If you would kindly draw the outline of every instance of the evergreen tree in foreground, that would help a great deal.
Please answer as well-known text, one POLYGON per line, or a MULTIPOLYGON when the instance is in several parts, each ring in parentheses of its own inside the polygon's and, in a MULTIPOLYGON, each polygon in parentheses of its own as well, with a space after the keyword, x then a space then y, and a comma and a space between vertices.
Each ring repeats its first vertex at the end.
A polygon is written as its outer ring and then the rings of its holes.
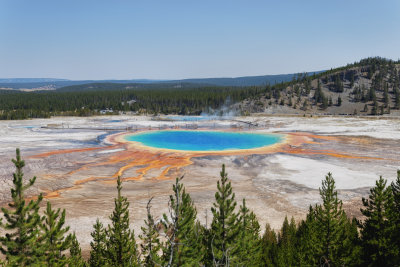
POLYGON ((105 255, 109 264, 113 266, 137 266, 138 259, 134 231, 129 228, 129 203, 126 197, 121 196, 122 185, 120 177, 117 178, 117 188, 118 194, 114 201, 115 205, 114 211, 110 217, 111 222, 106 231, 107 238, 105 255))
POLYGON ((145 226, 141 226, 142 234, 138 236, 142 242, 140 246, 141 248, 141 252, 143 259, 142 263, 146 266, 159 266, 160 262, 159 252, 161 248, 161 244, 159 238, 159 234, 156 227, 155 222, 150 210, 152 206, 150 206, 152 198, 148 202, 146 207, 147 211, 147 218, 145 221, 145 226))
POLYGON ((278 266, 294 266, 296 262, 296 225, 293 216, 289 224, 289 222, 286 215, 281 230, 278 236, 278 252, 277 258, 278 266))
POLYGON ((16 149, 16 159, 12 160, 16 168, 16 171, 13 175, 13 184, 14 186, 11 190, 12 201, 9 205, 10 209, 4 208, 1 209, 3 213, 6 223, 1 222, 0 226, 8 232, 5 235, 0 237, 0 250, 6 257, 7 262, 11 266, 26 266, 39 264, 41 254, 40 226, 41 218, 38 212, 39 210, 39 205, 42 200, 42 196, 41 193, 36 200, 30 200, 27 204, 25 200, 25 191, 35 183, 36 177, 34 177, 25 184, 23 178, 24 175, 22 170, 26 163, 20 158, 20 150, 16 149))
POLYGON ((63 210, 60 217, 60 209, 54 210, 52 208, 50 202, 47 202, 47 208, 42 219, 44 222, 41 227, 43 233, 43 237, 45 254, 45 259, 47 266, 61 266, 67 264, 67 259, 64 252, 71 247, 72 235, 64 236, 69 231, 69 227, 64 227, 65 221, 65 210, 63 210))
POLYGON ((165 213, 163 216, 163 222, 166 233, 167 242, 164 248, 164 253, 163 257, 167 266, 199 266, 203 257, 203 253, 201 243, 201 237, 199 233, 199 230, 196 226, 196 220, 197 212, 193 202, 189 194, 187 194, 183 185, 180 181, 183 177, 176 179, 173 189, 174 194, 170 195, 169 206, 169 217, 165 213))
POLYGON ((260 233, 260 226, 257 219, 255 214, 247 208, 245 199, 244 198, 242 204, 240 207, 239 211, 238 228, 239 230, 237 246, 237 256, 232 260, 235 265, 244 266, 244 265, 251 266, 255 266, 260 263, 261 257, 261 247, 259 235, 260 233))
POLYGON ((87 266, 86 263, 83 258, 81 253, 81 249, 78 241, 76 237, 75 233, 74 233, 71 238, 72 241, 71 242, 69 262, 69 266, 79 267, 83 267, 87 266))
POLYGON ((260 266, 274 266, 276 265, 277 253, 277 237, 275 231, 271 229, 270 225, 267 223, 265 227, 265 231, 261 239, 261 253, 260 266))
POLYGON ((393 197, 391 203, 389 207, 389 220, 390 228, 389 226, 390 239, 391 249, 390 249, 393 253, 393 262, 396 262, 400 264, 400 169, 397 172, 397 179, 391 183, 391 189, 393 197))
POLYGON ((297 261, 300 266, 315 266, 319 264, 320 255, 319 251, 321 251, 321 240, 319 236, 318 229, 318 223, 316 219, 316 212, 314 208, 310 205, 308 215, 307 213, 306 219, 301 222, 297 230, 297 261))
POLYGON ((388 213, 387 208, 389 207, 389 203, 391 196, 391 189, 386 187, 387 181, 381 177, 376 183, 376 186, 370 190, 370 194, 368 199, 362 198, 364 209, 360 210, 366 218, 363 222, 358 222, 361 229, 361 237, 363 252, 363 261, 369 266, 391 266, 391 257, 388 257, 388 252, 390 252, 390 241, 388 233, 389 223, 387 219, 388 213))
POLYGON ((222 165, 222 170, 220 173, 220 179, 217 183, 217 188, 218 190, 215 194, 215 201, 212 208, 213 218, 210 231, 210 238, 211 238, 209 251, 213 265, 220 266, 229 265, 230 259, 235 258, 235 246, 238 236, 238 225, 237 220, 238 216, 235 212, 235 208, 237 204, 235 200, 235 195, 232 191, 231 183, 228 179, 228 175, 225 171, 225 165, 222 165))
POLYGON ((330 172, 322 182, 322 188, 320 188, 320 194, 323 202, 322 205, 317 205, 316 209, 315 218, 317 222, 319 236, 321 245, 319 249, 321 260, 321 262, 328 263, 332 266, 342 265, 342 259, 343 255, 341 253, 344 239, 346 238, 345 233, 345 225, 347 221, 346 215, 342 208, 342 201, 338 199, 337 192, 335 189, 335 182, 330 172))
POLYGON ((103 225, 99 219, 97 219, 95 224, 93 225, 94 230, 91 234, 93 240, 90 244, 91 248, 89 262, 90 267, 103 266, 106 264, 105 252, 106 238, 105 228, 104 230, 103 225))

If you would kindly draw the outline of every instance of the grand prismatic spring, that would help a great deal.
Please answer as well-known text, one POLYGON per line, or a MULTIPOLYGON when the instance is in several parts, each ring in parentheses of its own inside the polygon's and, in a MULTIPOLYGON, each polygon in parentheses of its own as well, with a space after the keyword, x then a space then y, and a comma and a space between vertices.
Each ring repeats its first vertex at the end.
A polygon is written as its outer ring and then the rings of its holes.
POLYGON ((318 189, 321 185, 321 181, 328 172, 332 172, 346 211, 351 215, 359 216, 360 198, 366 195, 380 174, 392 182, 400 165, 400 122, 394 119, 382 119, 378 120, 334 117, 309 118, 297 117, 238 117, 225 119, 197 117, 170 117, 158 120, 144 116, 113 116, 111 117, 71 118, 66 117, 20 121, 0 121, 0 193, 2 205, 7 204, 14 169, 10 159, 15 157, 15 148, 19 146, 26 163, 25 174, 27 178, 37 175, 37 183, 30 193, 34 195, 40 192, 57 207, 67 209, 67 222, 79 237, 84 250, 88 249, 92 226, 98 216, 103 223, 108 223, 108 216, 112 210, 115 193, 115 181, 119 175, 124 182, 123 191, 131 203, 131 214, 134 227, 138 232, 146 215, 146 205, 149 198, 153 197, 152 208, 155 215, 167 212, 168 199, 174 178, 184 176, 183 183, 195 202, 200 221, 205 224, 213 200, 221 164, 225 165, 238 201, 244 197, 263 225, 267 221, 277 229, 286 215, 301 219, 307 213, 307 207, 320 201, 318 189))
POLYGON ((146 146, 163 149, 186 151, 221 151, 232 150, 251 149, 263 147, 275 144, 280 142, 284 139, 282 135, 272 134, 261 134, 253 133, 231 132, 207 131, 198 131, 168 130, 166 131, 157 131, 128 135, 124 138, 128 141, 138 142, 146 146))

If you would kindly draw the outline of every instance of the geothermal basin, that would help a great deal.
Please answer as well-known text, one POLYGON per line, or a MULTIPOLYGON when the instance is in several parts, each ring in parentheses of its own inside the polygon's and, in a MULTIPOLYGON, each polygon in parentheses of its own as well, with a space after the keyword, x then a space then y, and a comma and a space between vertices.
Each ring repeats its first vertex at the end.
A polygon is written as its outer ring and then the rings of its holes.
POLYGON ((123 194, 130 202, 130 213, 132 225, 138 235, 146 215, 147 201, 152 198, 152 212, 157 220, 168 211, 167 205, 175 178, 184 176, 183 182, 187 192, 191 195, 197 209, 198 218, 203 225, 210 224, 212 208, 222 163, 226 165, 226 169, 238 202, 245 198, 247 206, 256 213, 262 227, 267 222, 276 230, 280 228, 286 215, 297 220, 303 219, 310 205, 320 203, 319 189, 322 180, 328 172, 333 172, 339 195, 348 214, 360 218, 361 197, 366 197, 380 174, 390 182, 395 179, 396 170, 400 168, 400 120, 395 118, 302 117, 262 116, 206 119, 186 117, 158 118, 146 116, 118 116, 78 117, 60 117, 19 121, 0 121, 0 206, 6 205, 11 197, 12 173, 16 170, 10 159, 15 157, 15 148, 19 147, 26 164, 24 171, 26 180, 37 175, 35 186, 29 190, 28 195, 33 196, 39 193, 44 194, 43 208, 49 200, 55 208, 66 209, 66 222, 77 235, 84 251, 88 251, 92 227, 98 217, 104 224, 110 223, 108 218, 114 207, 116 180, 119 175, 123 181, 123 194))

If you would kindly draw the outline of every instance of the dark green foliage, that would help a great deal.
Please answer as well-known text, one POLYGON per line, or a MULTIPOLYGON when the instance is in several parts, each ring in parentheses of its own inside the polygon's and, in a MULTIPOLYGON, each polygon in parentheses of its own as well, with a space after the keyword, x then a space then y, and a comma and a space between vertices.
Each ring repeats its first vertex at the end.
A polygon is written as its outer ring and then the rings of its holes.
POLYGON ((371 110, 371 115, 378 115, 378 109, 379 107, 377 101, 374 101, 373 106, 371 110))
POLYGON ((339 75, 336 75, 335 78, 334 91, 340 93, 344 91, 344 88, 342 80, 339 75))
POLYGON ((237 255, 232 260, 234 265, 242 266, 247 265, 252 266, 256 266, 260 262, 261 258, 261 245, 259 236, 260 232, 260 226, 257 219, 255 214, 247 208, 245 199, 244 198, 239 210, 238 227, 239 231, 238 240, 236 244, 237 248, 235 250, 237 255))
POLYGON ((189 194, 187 194, 183 185, 180 181, 183 177, 176 179, 173 189, 174 194, 170 195, 169 204, 170 215, 163 214, 163 222, 166 232, 167 242, 163 250, 163 259, 168 266, 198 266, 203 257, 201 237, 199 234, 199 230, 196 226, 196 220, 197 212, 193 202, 189 194))
POLYGON ((277 242, 277 238, 276 234, 271 228, 269 224, 267 223, 265 227, 265 231, 260 241, 261 251, 260 261, 259 262, 260 266, 273 266, 277 264, 278 247, 277 242))
POLYGON ((9 205, 10 209, 2 208, 3 215, 6 221, 5 223, 1 222, 0 226, 5 229, 8 233, 0 237, 0 252, 5 255, 8 262, 11 266, 25 266, 38 264, 43 252, 40 237, 40 225, 41 219, 39 213, 39 205, 42 200, 42 194, 36 200, 32 200, 26 203, 25 198, 25 191, 35 183, 36 177, 34 177, 24 184, 23 174, 22 170, 26 163, 20 158, 20 150, 16 149, 16 159, 12 160, 16 168, 16 171, 13 175, 13 183, 14 187, 11 190, 12 201, 9 205))
POLYGON ((360 245, 360 241, 357 223, 357 221, 354 217, 352 220, 347 219, 344 225, 345 230, 344 231, 344 236, 343 243, 340 249, 341 261, 344 266, 358 266, 362 265, 362 249, 360 245))
POLYGON ((102 223, 97 219, 95 224, 93 226, 94 230, 91 234, 93 240, 90 243, 91 248, 89 262, 90 267, 103 266, 106 264, 105 248, 106 250, 106 235, 105 230, 102 223))
POLYGON ((113 266, 136 266, 138 259, 137 251, 134 233, 129 226, 129 203, 126 197, 122 196, 121 192, 122 188, 122 183, 120 177, 117 178, 117 197, 114 201, 115 205, 114 210, 110 218, 111 222, 106 231, 106 237, 107 237, 105 254, 109 264, 113 266))
POLYGON ((387 82, 384 90, 383 99, 383 100, 385 107, 388 107, 389 103, 389 99, 388 88, 387 82))
POLYGON ((161 248, 161 244, 159 238, 159 234, 153 217, 151 213, 151 208, 150 204, 152 199, 152 197, 147 204, 147 218, 145 221, 145 226, 141 227, 142 233, 139 237, 142 243, 140 244, 143 261, 141 262, 146 266, 157 266, 161 261, 159 255, 161 248))
POLYGON ((79 243, 76 237, 75 233, 74 233, 71 238, 72 239, 71 243, 70 252, 69 262, 69 266, 79 267, 83 267, 86 266, 86 263, 82 257, 81 250, 79 243))
POLYGON ((106 84, 104 88, 93 84, 81 86, 91 86, 96 90, 92 91, 83 91, 65 92, 61 91, 47 92, 40 92, 18 93, 12 92, 5 94, 0 91, 0 119, 20 119, 46 117, 54 115, 85 116, 98 115, 100 110, 108 108, 118 111, 130 111, 149 114, 184 114, 198 115, 204 111, 209 113, 208 111, 217 109, 226 103, 227 99, 234 103, 249 98, 258 96, 265 91, 260 87, 207 87, 185 88, 166 88, 160 87, 152 89, 134 88, 126 84, 106 84), (112 90, 111 86, 118 88, 118 90, 112 90))
POLYGON ((46 210, 42 219, 44 223, 41 226, 43 234, 43 238, 44 242, 43 247, 47 266, 63 266, 67 264, 67 259, 64 252, 70 248, 72 240, 72 235, 64 236, 69 231, 69 227, 64 227, 65 221, 65 210, 62 211, 60 216, 60 209, 54 210, 52 208, 50 202, 47 202, 47 206, 46 210))
POLYGON ((392 252, 393 260, 392 262, 400 263, 400 169, 397 172, 397 177, 396 181, 391 183, 392 198, 389 203, 388 212, 389 228, 388 230, 390 242, 389 242, 391 246, 390 251, 392 252))
POLYGON ((389 256, 391 246, 388 231, 389 227, 388 216, 388 210, 391 199, 391 189, 386 187, 387 181, 381 177, 376 183, 376 186, 370 190, 370 194, 368 199, 363 198, 362 200, 364 208, 360 210, 365 217, 366 217, 364 221, 359 223, 361 230, 361 237, 363 253, 363 261, 369 266, 391 266, 391 257, 387 257, 389 256))
POLYGON ((292 266, 296 265, 296 227, 295 223, 294 218, 292 218, 290 224, 286 216, 283 223, 280 233, 278 235, 278 255, 277 260, 278 266, 292 266))
POLYGON ((367 100, 370 101, 374 101, 375 103, 376 99, 376 95, 375 88, 371 86, 368 92, 368 96, 367 100))
POLYGON ((321 245, 317 250, 321 258, 332 266, 341 265, 343 261, 341 252, 343 246, 343 242, 346 237, 345 232, 345 227, 347 220, 347 218, 342 208, 342 202, 338 199, 336 190, 335 189, 335 182, 330 172, 322 183, 322 188, 319 189, 323 204, 316 206, 315 215, 315 219, 318 227, 318 231, 321 245))
POLYGON ((342 99, 340 95, 337 100, 337 106, 341 106, 342 104, 342 99))
POLYGON ((314 208, 310 205, 306 219, 301 222, 297 230, 297 248, 298 252, 297 257, 297 261, 300 266, 315 266, 319 264, 320 258, 319 251, 321 251, 322 247, 320 235, 319 233, 318 222, 316 218, 316 212, 314 208))
POLYGON ((213 214, 213 220, 211 225, 210 234, 211 241, 210 244, 209 253, 211 252, 212 261, 217 267, 228 263, 233 258, 235 258, 235 252, 237 239, 239 234, 237 221, 238 215, 235 211, 235 208, 237 204, 235 200, 235 195, 232 191, 231 183, 228 179, 228 175, 225 171, 225 165, 222 165, 222 170, 220 173, 220 179, 217 183, 217 188, 218 190, 215 194, 215 201, 211 209, 213 214))

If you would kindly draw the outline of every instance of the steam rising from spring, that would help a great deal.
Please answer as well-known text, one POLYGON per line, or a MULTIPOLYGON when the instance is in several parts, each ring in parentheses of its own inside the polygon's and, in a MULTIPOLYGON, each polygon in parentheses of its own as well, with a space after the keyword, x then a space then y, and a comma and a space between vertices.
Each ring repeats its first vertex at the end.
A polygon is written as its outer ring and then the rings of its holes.
POLYGON ((225 100, 224 104, 219 108, 217 109, 213 109, 209 107, 208 106, 207 111, 203 111, 200 115, 200 116, 207 117, 211 119, 229 119, 231 118, 239 115, 239 112, 233 106, 233 104, 229 96, 225 99, 225 100))

